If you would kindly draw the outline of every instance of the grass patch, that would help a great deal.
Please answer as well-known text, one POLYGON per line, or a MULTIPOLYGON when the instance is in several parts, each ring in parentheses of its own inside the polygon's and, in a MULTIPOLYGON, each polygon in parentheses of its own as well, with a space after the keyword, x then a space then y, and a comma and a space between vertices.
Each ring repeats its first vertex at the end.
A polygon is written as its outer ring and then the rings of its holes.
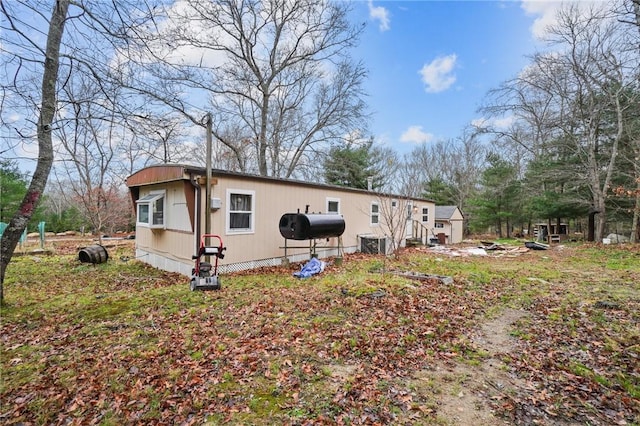
POLYGON ((189 292, 187 277, 162 272, 135 261, 122 262, 115 256, 101 265, 81 265, 74 256, 16 257, 9 267, 5 284, 7 303, 2 309, 2 339, 0 397, 8 402, 0 414, 14 423, 56 423, 58 418, 79 419, 87 423, 122 424, 133 418, 143 421, 177 423, 195 419, 199 424, 267 424, 316 423, 447 424, 438 414, 434 393, 413 394, 411 376, 443 360, 480 367, 487 355, 470 344, 470 337, 481 323, 509 307, 524 308, 530 314, 513 329, 519 348, 506 359, 512 374, 522 374, 546 392, 544 399, 532 392, 517 395, 521 410, 547 408, 579 423, 588 420, 580 401, 592 400, 588 415, 598 419, 613 411, 620 413, 617 422, 638 423, 639 374, 637 369, 640 310, 640 263, 637 251, 612 247, 568 246, 562 249, 526 253, 516 258, 482 257, 453 258, 420 250, 406 251, 393 258, 345 256, 342 266, 306 280, 292 278, 292 268, 224 276, 223 290, 214 292, 189 292), (412 280, 390 273, 390 269, 455 277, 453 284, 412 280))

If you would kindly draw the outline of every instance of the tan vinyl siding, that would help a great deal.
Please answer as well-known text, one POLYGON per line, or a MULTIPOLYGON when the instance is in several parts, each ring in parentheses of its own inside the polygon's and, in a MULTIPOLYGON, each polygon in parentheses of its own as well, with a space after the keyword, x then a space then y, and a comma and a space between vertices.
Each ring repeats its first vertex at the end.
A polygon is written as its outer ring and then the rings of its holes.
MULTIPOLYGON (((225 263, 237 263, 283 256, 285 250, 278 248, 284 245, 284 239, 280 234, 278 225, 280 217, 285 213, 304 212, 306 204, 309 204, 309 212, 324 212, 324 195, 317 190, 291 185, 284 185, 271 182, 259 182, 243 179, 220 179, 213 191, 215 197, 223 199, 223 205, 221 209, 212 214, 213 232, 221 235, 228 247, 225 263), (254 191, 255 195, 253 212, 254 216, 253 220, 254 226, 253 232, 248 234, 236 234, 227 232, 228 224, 228 204, 226 206, 227 190, 254 191), (322 195, 322 202, 318 199, 322 195)), ((289 242, 288 246, 299 245, 306 242, 289 242)))
MULTIPOLYGON (((382 234, 381 226, 370 226, 370 207, 372 202, 383 202, 377 194, 353 192, 321 187, 316 188, 289 182, 264 182, 241 178, 218 179, 218 184, 212 189, 213 197, 222 199, 222 208, 212 213, 212 232, 221 235, 228 249, 224 261, 229 264, 283 256, 285 240, 280 234, 278 225, 280 217, 286 213, 306 212, 307 204, 309 213, 326 213, 327 198, 340 200, 340 211, 345 220, 345 231, 342 237, 343 247, 357 247, 359 235, 382 234), (227 190, 255 191, 254 224, 254 233, 240 235, 227 233, 227 190)), ((333 238, 328 242, 324 240, 316 241, 318 245, 337 246, 337 238, 333 238)), ((309 241, 287 241, 288 247, 309 245, 309 241)))
POLYGON ((194 237, 192 233, 180 232, 158 229, 149 229, 148 232, 142 232, 139 230, 136 236, 136 246, 143 247, 149 251, 164 255, 176 260, 191 262, 191 257, 194 253, 194 237))

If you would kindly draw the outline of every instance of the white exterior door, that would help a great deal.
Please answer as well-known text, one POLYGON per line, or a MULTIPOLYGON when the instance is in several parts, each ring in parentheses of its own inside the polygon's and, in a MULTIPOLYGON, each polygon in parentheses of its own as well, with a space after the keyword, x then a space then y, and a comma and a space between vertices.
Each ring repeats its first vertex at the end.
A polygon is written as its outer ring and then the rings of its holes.
POLYGON ((406 238, 411 238, 413 235, 413 204, 410 202, 408 202, 406 208, 406 232, 405 234, 406 238))

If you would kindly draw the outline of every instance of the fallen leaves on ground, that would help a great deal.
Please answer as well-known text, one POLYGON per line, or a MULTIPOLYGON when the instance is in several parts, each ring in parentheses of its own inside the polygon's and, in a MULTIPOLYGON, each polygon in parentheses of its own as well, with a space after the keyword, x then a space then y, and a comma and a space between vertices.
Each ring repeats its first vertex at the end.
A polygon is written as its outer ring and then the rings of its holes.
MULTIPOLYGON (((342 267, 330 265, 322 275, 303 280, 290 277, 299 264, 223 276, 223 291, 190 293, 186 277, 161 272, 135 261, 85 266, 68 256, 36 262, 26 257, 12 270, 6 294, 17 294, 3 315, 1 344, 4 384, 0 391, 0 419, 7 424, 214 424, 409 424, 438 422, 436 402, 410 388, 412 374, 438 363, 452 363, 481 359, 468 336, 490 309, 508 303, 524 303, 520 293, 537 284, 518 280, 531 272, 505 259, 493 259, 486 271, 475 264, 486 259, 440 260, 421 252, 406 251, 393 261, 359 254, 345 257, 342 267), (444 285, 437 279, 418 281, 372 271, 381 268, 454 275, 454 284, 444 285)), ((526 295, 531 316, 518 326, 518 353, 505 354, 512 369, 530 382, 530 388, 493 402, 494 409, 521 425, 566 419, 597 424, 631 424, 638 415, 638 347, 634 335, 638 322, 638 288, 633 286, 629 297, 619 299, 619 309, 599 309, 578 294, 573 278, 526 295)), ((529 258, 531 263, 548 263, 540 254, 529 258)), ((627 278, 637 278, 637 269, 627 278)))

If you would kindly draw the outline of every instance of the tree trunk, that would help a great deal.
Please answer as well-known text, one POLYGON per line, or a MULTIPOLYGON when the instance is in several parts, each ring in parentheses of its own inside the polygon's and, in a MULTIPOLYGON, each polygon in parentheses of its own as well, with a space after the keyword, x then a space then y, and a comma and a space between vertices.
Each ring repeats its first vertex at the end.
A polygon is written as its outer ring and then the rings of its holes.
POLYGON ((56 86, 58 77, 60 48, 66 18, 70 0, 58 0, 54 8, 49 26, 43 71, 41 108, 37 127, 38 149, 38 162, 27 192, 18 211, 14 215, 3 234, 0 244, 0 304, 4 304, 4 281, 6 270, 20 237, 31 218, 45 188, 53 162, 52 131, 52 124, 56 109, 56 86))
POLYGON ((635 194, 635 205, 633 213, 632 228, 630 238, 630 242, 635 243, 640 241, 640 178, 637 178, 637 184, 635 194))
POLYGON ((593 209, 589 212, 588 221, 588 230, 587 241, 591 242, 595 241, 595 215, 599 213, 600 212, 594 209, 593 209))
POLYGON ((259 174, 262 176, 268 176, 269 174, 267 166, 267 148, 269 144, 267 140, 267 128, 269 105, 269 96, 266 92, 270 89, 267 87, 262 89, 265 91, 262 97, 260 130, 258 138, 258 143, 259 147, 258 158, 259 174))
POLYGON ((597 208, 599 214, 596 220, 595 237, 595 241, 601 242, 604 237, 604 235, 606 224, 606 216, 605 203, 603 198, 598 205, 597 208))

